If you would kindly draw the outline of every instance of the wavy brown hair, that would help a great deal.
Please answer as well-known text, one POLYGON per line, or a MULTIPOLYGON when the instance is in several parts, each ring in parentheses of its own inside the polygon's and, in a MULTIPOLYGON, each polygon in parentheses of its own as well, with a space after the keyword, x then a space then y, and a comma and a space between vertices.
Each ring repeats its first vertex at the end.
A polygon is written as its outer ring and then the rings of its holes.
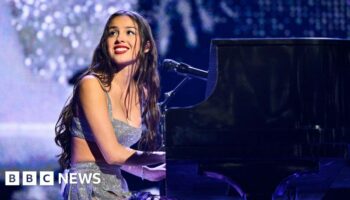
MULTIPOLYGON (((77 82, 78 83, 81 78, 88 74, 94 75, 98 78, 105 88, 110 88, 114 73, 116 73, 116 67, 108 53, 107 44, 107 39, 109 35, 108 30, 110 24, 115 17, 122 16, 128 16, 137 24, 140 37, 140 49, 137 53, 137 58, 136 67, 132 68, 135 70, 132 77, 136 84, 139 100, 143 108, 142 115, 142 119, 143 127, 142 136, 139 142, 139 149, 144 150, 156 150, 158 146, 157 136, 157 132, 159 120, 159 109, 157 105, 159 94, 159 77, 157 69, 157 49, 153 38, 151 29, 147 21, 142 16, 135 12, 129 11, 118 11, 110 16, 106 24, 100 41, 94 52, 91 65, 85 73, 79 78, 77 82), (147 44, 148 52, 144 53, 147 44)), ((68 168, 70 163, 71 155, 71 138, 70 129, 74 115, 77 111, 78 106, 77 89, 77 84, 74 87, 72 96, 67 101, 59 117, 55 127, 55 131, 56 135, 55 140, 56 144, 62 148, 62 152, 58 155, 60 165, 64 168, 68 168)), ((130 84, 127 90, 130 91, 130 84)))

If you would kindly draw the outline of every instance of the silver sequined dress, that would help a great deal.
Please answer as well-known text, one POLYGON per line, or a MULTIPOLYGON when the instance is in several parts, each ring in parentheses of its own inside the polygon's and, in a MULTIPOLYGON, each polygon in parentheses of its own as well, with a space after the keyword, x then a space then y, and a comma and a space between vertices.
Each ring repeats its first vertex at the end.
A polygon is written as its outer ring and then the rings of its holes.
MULTIPOLYGON (((90 183, 81 183, 78 180, 76 184, 68 184, 64 187, 63 198, 71 200, 91 200, 127 199, 132 195, 128 190, 127 184, 121 173, 120 166, 116 165, 109 165, 105 163, 85 162, 71 164, 68 174, 76 173, 81 175, 79 176, 91 176, 94 174, 98 173, 101 181, 98 185, 93 183, 98 179, 91 179, 90 183)), ((118 142, 125 146, 129 147, 134 144, 141 138, 142 128, 136 128, 131 126, 124 122, 112 118, 112 109, 110 97, 106 91, 108 102, 108 109, 110 117, 118 142)), ((93 136, 86 123, 78 118, 74 117, 72 123, 71 132, 72 136, 82 138, 93 142, 94 140, 93 136)))

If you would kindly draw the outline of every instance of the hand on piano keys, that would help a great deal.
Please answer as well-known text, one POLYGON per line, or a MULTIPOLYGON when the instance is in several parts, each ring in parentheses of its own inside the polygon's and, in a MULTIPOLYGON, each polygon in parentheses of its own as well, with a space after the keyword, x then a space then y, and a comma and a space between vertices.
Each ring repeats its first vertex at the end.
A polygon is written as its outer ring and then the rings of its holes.
POLYGON ((143 179, 154 182, 164 180, 166 176, 166 164, 164 163, 155 167, 143 166, 143 179))

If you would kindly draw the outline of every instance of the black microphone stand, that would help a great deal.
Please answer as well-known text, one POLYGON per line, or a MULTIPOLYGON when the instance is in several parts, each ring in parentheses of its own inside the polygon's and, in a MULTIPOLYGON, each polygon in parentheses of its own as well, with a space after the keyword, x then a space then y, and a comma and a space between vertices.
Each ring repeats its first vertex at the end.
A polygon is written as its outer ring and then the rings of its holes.
MULTIPOLYGON (((168 104, 170 101, 176 94, 179 89, 183 87, 183 86, 187 81, 191 79, 191 77, 187 76, 172 90, 164 93, 164 100, 157 105, 159 105, 160 113, 160 121, 159 126, 161 141, 161 145, 160 149, 164 151, 165 151, 165 136, 166 132, 165 119, 166 112, 168 109, 168 104)), ((166 183, 163 179, 163 181, 161 181, 159 187, 161 197, 162 196, 166 195, 166 191, 165 193, 166 187, 166 183)))
POLYGON ((182 88, 185 83, 189 80, 191 80, 191 77, 187 76, 183 79, 182 79, 180 83, 172 90, 164 93, 164 100, 157 105, 159 105, 160 113, 160 123, 159 125, 160 129, 161 145, 161 149, 165 150, 165 135, 166 131, 165 122, 165 116, 166 112, 168 109, 168 104, 170 101, 176 94, 179 89, 182 88))

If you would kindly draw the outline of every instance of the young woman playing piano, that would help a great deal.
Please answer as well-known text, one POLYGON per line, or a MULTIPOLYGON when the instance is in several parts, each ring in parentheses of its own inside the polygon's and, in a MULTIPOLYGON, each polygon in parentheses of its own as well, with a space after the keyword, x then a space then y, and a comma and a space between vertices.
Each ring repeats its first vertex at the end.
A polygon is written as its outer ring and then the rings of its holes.
POLYGON ((56 127, 56 142, 63 150, 59 157, 60 164, 70 173, 91 174, 99 174, 100 183, 85 183, 67 184, 64 189, 64 199, 127 199, 131 196, 124 178, 120 175, 122 170, 151 181, 158 181, 165 178, 165 152, 156 151, 156 135, 159 118, 157 103, 159 92, 159 79, 157 69, 157 51, 150 27, 144 18, 135 12, 127 11, 119 11, 110 16, 105 26, 101 39, 94 53, 91 65, 78 81, 74 88, 73 94, 69 101, 60 114, 56 127), (148 151, 140 151, 128 148, 139 141, 140 148, 148 151), (160 164, 152 168, 146 165, 160 164))

